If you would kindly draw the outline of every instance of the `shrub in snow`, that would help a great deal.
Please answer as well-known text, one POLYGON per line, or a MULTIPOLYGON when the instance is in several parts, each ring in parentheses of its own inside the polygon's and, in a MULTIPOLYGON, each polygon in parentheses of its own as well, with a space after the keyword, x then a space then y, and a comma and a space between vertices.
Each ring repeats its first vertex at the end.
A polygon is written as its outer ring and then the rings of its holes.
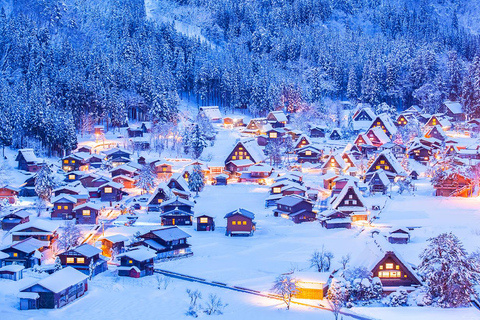
POLYGON ((373 287, 371 282, 368 278, 365 278, 361 279, 355 279, 352 286, 352 296, 356 301, 369 302, 374 298, 373 287))
POLYGON ((405 306, 407 305, 408 297, 408 293, 404 288, 400 288, 394 292, 389 295, 386 299, 386 304, 392 307, 405 306))
POLYGON ((381 300, 383 295, 383 286, 380 279, 377 277, 376 277, 372 279, 372 299, 377 300, 381 300))
POLYGON ((216 314, 219 315, 223 314, 223 311, 227 304, 224 304, 218 296, 214 294, 210 294, 207 303, 205 310, 204 308, 204 312, 208 315, 212 315, 216 314))
POLYGON ((166 290, 171 281, 171 278, 169 277, 164 276, 157 274, 156 278, 157 282, 157 289, 160 290, 166 290))
POLYGON ((201 305, 196 303, 202 298, 202 294, 199 290, 195 290, 187 289, 186 291, 190 299, 190 304, 188 309, 186 313, 186 315, 191 316, 197 318, 198 316, 198 310, 202 309, 201 308, 201 305))
POLYGON ((436 237, 429 239, 429 245, 420 256, 422 260, 419 266, 419 272, 424 275, 428 298, 441 307, 456 307, 465 306, 470 303, 471 296, 475 295, 474 285, 480 280, 480 263, 468 255, 459 239, 451 233, 443 233, 436 237))

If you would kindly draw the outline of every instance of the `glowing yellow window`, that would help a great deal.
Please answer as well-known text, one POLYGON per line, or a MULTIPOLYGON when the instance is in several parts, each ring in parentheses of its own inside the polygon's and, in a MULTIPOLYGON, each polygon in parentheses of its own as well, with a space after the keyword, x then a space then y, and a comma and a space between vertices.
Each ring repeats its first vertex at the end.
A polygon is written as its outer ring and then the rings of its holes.
POLYGON ((245 159, 250 159, 250 156, 245 156, 245 159))
POLYGON ((232 225, 236 225, 236 221, 232 221, 232 225))
POLYGON ((13 257, 18 257, 18 253, 14 252, 16 253, 13 253, 13 257))
POLYGON ((271 132, 270 134, 270 138, 277 138, 277 133, 275 132, 271 132))
POLYGON ((68 210, 68 206, 65 205, 63 208, 65 209, 63 210, 68 210))
POLYGON ((74 263, 74 258, 72 257, 67 257, 66 262, 67 264, 72 263, 74 263))
POLYGON ((133 264, 133 261, 131 260, 128 261, 129 264, 133 264))
POLYGON ((385 170, 389 170, 389 166, 385 166, 385 170))
POLYGON ((386 161, 382 160, 381 159, 380 164, 385 164, 385 162, 386 161))
POLYGON ((63 162, 64 164, 68 164, 68 160, 64 160, 63 162))
POLYGON ((72 160, 72 164, 76 163, 75 162, 75 160, 72 160))
POLYGON ((237 154, 242 155, 243 155, 243 152, 240 152, 237 154))
POLYGON ((280 193, 281 192, 281 188, 279 187, 274 187, 273 189, 273 193, 280 193))
POLYGON ((381 122, 377 122, 377 125, 380 126, 381 124, 381 122))
POLYGON ((436 125, 436 119, 433 119, 432 122, 433 125, 436 125))
POLYGON ((200 223, 208 223, 208 219, 209 218, 204 217, 200 218, 200 223))
POLYGON ((239 150, 243 150, 243 148, 241 147, 239 147, 239 150))
POLYGON ((79 257, 78 259, 77 257, 77 263, 83 263, 81 264, 85 263, 85 261, 83 257, 79 257))
POLYGON ((333 164, 335 160, 333 158, 330 160, 333 164))
POLYGON ((386 265, 386 269, 393 269, 394 267, 393 263, 387 263, 386 265))
POLYGON ((82 215, 85 216, 90 216, 91 212, 90 214, 90 210, 82 210, 82 215))
POLYGON ((63 207, 60 205, 58 205, 57 208, 59 210, 63 207))
POLYGON ((305 152, 306 157, 307 156, 310 156, 312 154, 311 151, 310 152, 309 150, 305 152))
POLYGON ((242 160, 243 158, 243 156, 239 156, 239 160, 242 160))
POLYGON ((163 199, 158 199, 158 203, 162 203, 163 201, 163 199))
POLYGON ((75 178, 75 175, 69 175, 69 179, 72 180, 76 179, 75 178))
POLYGON ((236 156, 232 156, 232 160, 236 160, 236 156))
POLYGON ((383 270, 383 265, 380 265, 379 269, 382 270, 383 270))
POLYGON ((399 265, 396 265, 395 268, 397 270, 399 270, 399 265))
POLYGON ((104 189, 104 193, 112 193, 112 188, 110 187, 105 187, 104 189))
POLYGON ((376 169, 379 170, 380 168, 380 166, 376 166, 376 169))
POLYGON ((162 169, 163 172, 166 172, 167 170, 166 166, 165 168, 164 166, 162 169))
POLYGON ((243 225, 246 225, 248 223, 245 221, 243 221, 243 225))

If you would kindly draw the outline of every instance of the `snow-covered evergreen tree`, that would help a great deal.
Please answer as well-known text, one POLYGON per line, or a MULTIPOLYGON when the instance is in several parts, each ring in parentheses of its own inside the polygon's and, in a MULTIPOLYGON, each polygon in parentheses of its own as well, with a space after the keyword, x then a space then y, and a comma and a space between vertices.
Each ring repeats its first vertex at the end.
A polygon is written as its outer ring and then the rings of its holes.
POLYGON ((465 250, 460 240, 452 233, 443 233, 438 236, 429 239, 429 246, 420 254, 421 262, 418 269, 424 278, 428 296, 433 302, 441 307, 459 307, 468 305, 472 296, 475 295, 474 285, 480 280, 480 267, 479 263, 470 257, 465 250))
POLYGON ((199 125, 195 124, 193 128, 189 137, 189 146, 191 150, 192 154, 195 159, 198 159, 201 155, 203 151, 207 146, 208 144, 206 138, 199 125))
POLYGON ((49 165, 44 161, 41 168, 38 172, 35 181, 35 191, 41 200, 45 201, 49 201, 51 197, 53 189, 55 188, 55 184, 53 174, 51 169, 49 165))
POLYGON ((142 168, 138 177, 138 182, 137 180, 136 186, 143 190, 141 191, 147 193, 154 187, 155 179, 155 173, 151 165, 147 163, 142 168))
POLYGON ((57 271, 61 270, 63 268, 61 262, 60 258, 57 256, 55 259, 54 271, 56 272, 57 271))
POLYGON ((190 175, 189 174, 188 184, 190 191, 195 192, 196 192, 196 196, 198 196, 198 193, 203 190, 203 189, 205 185, 205 178, 201 168, 199 165, 194 165, 193 169, 190 175))

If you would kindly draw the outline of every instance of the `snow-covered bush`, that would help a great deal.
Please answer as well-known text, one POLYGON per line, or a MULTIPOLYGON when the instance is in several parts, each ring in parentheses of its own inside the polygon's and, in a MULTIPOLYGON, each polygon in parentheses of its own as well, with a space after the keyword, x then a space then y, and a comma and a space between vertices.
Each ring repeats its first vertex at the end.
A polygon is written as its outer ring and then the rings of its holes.
POLYGON ((203 310, 205 314, 210 315, 215 315, 215 314, 219 315, 223 314, 223 311, 227 304, 224 304, 220 298, 216 295, 214 294, 210 294, 208 299, 207 301, 206 308, 203 310))
POLYGON ((408 297, 408 292, 403 288, 399 288, 394 292, 389 295, 389 296, 385 298, 385 304, 386 304, 392 307, 405 306, 407 305, 408 297))

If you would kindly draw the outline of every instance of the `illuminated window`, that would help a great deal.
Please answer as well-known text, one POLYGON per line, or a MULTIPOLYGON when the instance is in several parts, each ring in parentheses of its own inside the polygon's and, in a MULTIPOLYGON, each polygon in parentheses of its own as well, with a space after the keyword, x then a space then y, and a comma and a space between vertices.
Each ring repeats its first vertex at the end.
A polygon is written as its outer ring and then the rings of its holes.
POLYGON ((239 150, 243 150, 243 148, 241 147, 239 147, 239 150))
POLYGON ((110 187, 105 187, 104 189, 104 193, 112 193, 112 188, 110 187))
POLYGON ((68 160, 64 160, 63 162, 64 164, 68 164, 68 160))
POLYGON ((382 160, 381 159, 380 164, 385 164, 385 162, 386 161, 382 160))
POLYGON ((399 265, 396 265, 395 268, 397 270, 399 270, 399 265))
POLYGON ((162 203, 163 201, 163 199, 158 199, 158 203, 162 203))
POLYGON ((383 265, 380 265, 379 269, 382 270, 383 270, 383 265))
POLYGON ((18 257, 18 253, 14 252, 16 253, 13 253, 13 257, 18 257))
POLYGON ((309 151, 309 150, 305 152, 305 155, 310 156, 312 154, 311 151, 309 151))
POLYGON ((129 264, 133 264, 133 261, 131 260, 128 261, 129 264))
POLYGON ((250 159, 250 156, 245 156, 245 159, 250 159))
POLYGON ((67 265, 69 263, 74 263, 74 258, 72 257, 67 257, 66 260, 67 265))
POLYGON ((236 156, 232 156, 232 160, 236 160, 236 156))
POLYGON ((394 278, 397 277, 401 277, 401 272, 390 272, 390 277, 394 278))
POLYGON ((82 210, 82 215, 85 216, 90 216, 90 210, 82 210))
POLYGON ((79 257, 78 259, 77 257, 77 263, 83 263, 81 264, 85 263, 85 261, 83 257, 79 257))
POLYGON ((64 208, 64 210, 68 210, 68 206, 65 205, 64 208))
POLYGON ((380 168, 380 166, 376 166, 376 169, 379 170, 380 168))
POLYGON ((276 132, 272 132, 269 134, 270 138, 277 138, 277 133, 276 132))
POLYGON ((273 193, 280 193, 281 192, 281 188, 279 187, 274 187, 273 189, 273 193))
POLYGON ((386 265, 386 269, 393 269, 394 267, 393 263, 387 263, 386 265))
POLYGON ((330 160, 333 164, 335 160, 333 158, 330 160))
POLYGON ((389 166, 385 166, 385 170, 389 170, 389 166))
POLYGON ((63 207, 60 205, 58 205, 57 208, 59 210, 63 207))
POLYGON ((236 221, 232 221, 232 225, 236 225, 236 221))
POLYGON ((243 225, 246 225, 248 223, 245 221, 243 221, 243 225))
POLYGON ((71 174, 73 175, 69 175, 69 179, 72 180, 76 179, 75 178, 75 175, 71 174))
POLYGON ((239 160, 242 160, 243 158, 243 156, 239 156, 239 160))
POLYGON ((167 170, 166 166, 165 168, 164 166, 162 169, 163 172, 166 172, 167 170))
POLYGON ((200 218, 200 223, 208 223, 208 219, 209 218, 204 217, 200 218))
POLYGON ((75 162, 75 160, 72 160, 72 164, 76 163, 75 162))

